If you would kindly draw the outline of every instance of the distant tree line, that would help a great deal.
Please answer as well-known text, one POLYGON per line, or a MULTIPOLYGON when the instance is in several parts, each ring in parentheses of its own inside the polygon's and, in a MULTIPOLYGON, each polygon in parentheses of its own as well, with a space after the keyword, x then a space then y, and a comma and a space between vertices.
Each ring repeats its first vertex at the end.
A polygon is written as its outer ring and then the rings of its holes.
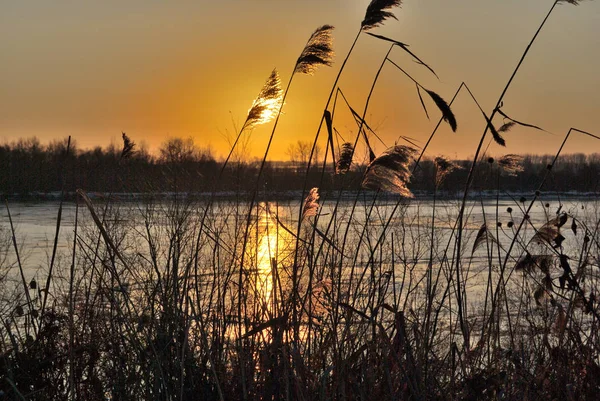
MULTIPOLYGON (((137 147, 124 158, 121 145, 110 145, 104 148, 80 149, 72 142, 67 153, 67 140, 56 140, 43 146, 37 138, 27 138, 0 145, 0 192, 5 196, 29 197, 65 191, 70 193, 80 188, 87 191, 108 193, 205 192, 216 190, 235 194, 253 191, 260 162, 236 159, 231 161, 221 175, 222 160, 217 161, 209 148, 201 148, 191 139, 169 138, 160 147, 157 155, 152 155, 143 147, 137 147)), ((521 164, 523 171, 513 175, 506 174, 496 160, 482 160, 474 180, 473 189, 482 191, 521 192, 535 190, 545 175, 549 174, 543 191, 600 192, 600 153, 562 155, 549 172, 548 167, 554 157, 547 155, 524 155, 521 164)), ((275 192, 301 190, 306 182, 309 187, 317 186, 324 190, 331 190, 343 187, 350 190, 359 188, 365 165, 356 163, 345 175, 336 175, 332 161, 313 163, 307 177, 308 150, 298 142, 295 152, 291 146, 288 151, 291 161, 268 163, 259 183, 259 191, 275 192)), ((429 159, 424 159, 419 164, 409 186, 412 191, 432 194, 435 188, 435 163, 429 159)), ((457 164, 462 167, 448 176, 437 191, 449 195, 463 191, 470 164, 470 160, 457 160, 457 164)))

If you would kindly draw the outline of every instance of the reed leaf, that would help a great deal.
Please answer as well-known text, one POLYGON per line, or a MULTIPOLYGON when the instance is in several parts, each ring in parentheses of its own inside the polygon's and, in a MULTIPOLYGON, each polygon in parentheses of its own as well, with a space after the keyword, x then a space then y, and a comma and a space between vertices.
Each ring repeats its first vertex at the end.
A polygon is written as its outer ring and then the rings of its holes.
POLYGON ((327 110, 324 111, 324 116, 328 133, 328 140, 329 146, 331 149, 334 168, 336 168, 337 164, 336 165, 335 151, 333 137, 333 126, 332 117, 331 113, 327 110))
POLYGON ((264 322, 254 325, 252 329, 245 333, 241 338, 243 339, 248 338, 265 330, 265 329, 277 327, 281 328, 287 325, 288 318, 286 314, 282 316, 277 317, 267 320, 269 321, 264 322))
POLYGON ((417 63, 425 67, 435 75, 439 79, 438 75, 435 72, 430 66, 423 61, 415 54, 410 50, 408 49, 409 45, 384 36, 367 32, 367 34, 378 39, 390 42, 399 47, 403 50, 409 54, 415 59, 417 63))
POLYGON ((515 124, 530 128, 536 129, 545 132, 549 132, 538 126, 531 124, 525 123, 515 119, 509 116, 505 113, 499 108, 497 109, 496 109, 498 113, 504 117, 504 118, 509 120, 509 122, 503 125, 498 131, 503 132, 505 132, 512 128, 515 124))
POLYGON ((420 86, 417 84, 415 84, 417 91, 418 96, 421 104, 423 108, 427 118, 429 121, 429 114, 421 94, 420 86))
POLYGON ((367 146, 369 153, 369 161, 370 163, 374 161, 376 158, 375 154, 370 144, 366 131, 364 129, 362 130, 364 141, 365 139, 365 145, 367 146))
POLYGON ((298 59, 294 71, 296 73, 307 74, 312 75, 320 65, 331 66, 333 61, 332 31, 335 27, 328 25, 323 25, 315 30, 309 39, 306 45, 298 59))
MULTIPOLYGON (((364 119, 352 108, 350 104, 346 102, 347 105, 359 127, 362 126, 366 127, 370 131, 374 134, 375 133, 364 119)), ((372 162, 376 157, 374 152, 371 146, 365 129, 363 128, 361 132, 365 141, 365 145, 366 145, 369 152, 369 162, 372 162)), ((341 92, 344 99, 343 92, 339 91, 341 92)))
POLYGON ((315 231, 323 240, 325 242, 328 244, 339 253, 344 257, 347 257, 336 245, 333 240, 332 240, 324 233, 316 227, 316 226, 313 222, 312 226, 315 231))
POLYGON ((552 255, 532 255, 527 252, 525 256, 520 259, 515 266, 515 270, 520 271, 531 273, 538 269, 547 275, 549 274, 553 261, 552 255))
POLYGON ((361 185, 365 188, 394 193, 404 197, 413 197, 413 195, 407 187, 411 177, 411 173, 409 166, 414 159, 417 152, 414 148, 402 145, 397 145, 388 149, 380 156, 374 159, 368 166, 361 185))
POLYGON ((560 232, 560 229, 566 222, 569 216, 565 213, 561 213, 560 215, 544 224, 541 228, 537 230, 536 234, 533 236, 532 241, 542 244, 543 243, 549 244, 555 248, 560 247, 565 238, 560 232))

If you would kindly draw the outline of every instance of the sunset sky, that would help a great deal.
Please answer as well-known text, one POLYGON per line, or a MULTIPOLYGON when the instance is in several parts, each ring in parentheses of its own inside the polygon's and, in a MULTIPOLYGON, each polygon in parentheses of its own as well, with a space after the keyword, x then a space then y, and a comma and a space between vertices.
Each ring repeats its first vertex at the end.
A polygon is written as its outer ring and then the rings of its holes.
MULTIPOLYGON (((313 138, 335 75, 357 32, 369 0, 265 0, 171 1, 141 0, 84 2, 71 0, 35 1, 0 0, 0 141, 35 135, 44 142, 71 134, 82 148, 119 142, 123 130, 139 143, 145 142, 152 152, 169 136, 193 137, 201 146, 211 146, 217 156, 225 154, 235 129, 243 123, 250 105, 274 66, 286 85, 297 58, 313 30, 323 24, 334 25, 335 65, 319 69, 314 76, 296 76, 291 87, 271 152, 271 159, 285 159, 289 143, 313 138)), ((551 6, 552 0, 406 0, 401 8, 393 10, 399 20, 388 20, 385 25, 372 31, 410 44, 412 50, 437 71, 440 81, 396 48, 391 57, 424 85, 449 101, 460 83, 465 80, 489 114, 532 35, 551 6)), ((553 134, 518 127, 506 134, 507 148, 491 144, 490 153, 555 153, 569 126, 600 134, 600 1, 582 1, 579 7, 563 3, 555 10, 506 96, 504 111, 516 119, 541 126, 553 134)), ((391 65, 385 66, 375 91, 366 119, 389 147, 403 134, 424 143, 440 116, 434 105, 426 99, 431 120, 426 119, 413 84, 391 65)), ((389 44, 363 34, 339 84, 356 110, 362 111, 367 93, 389 44)), ((485 124, 472 101, 461 94, 453 108, 460 128, 453 134, 445 125, 434 141, 428 155, 472 156, 485 124)), ((247 150, 248 155, 261 156, 273 123, 254 129, 247 150)), ((353 139, 357 128, 341 105, 334 124, 344 139, 353 139)), ((564 152, 600 152, 598 141, 575 135, 564 152)), ((383 143, 373 140, 377 153, 385 149, 383 143)))

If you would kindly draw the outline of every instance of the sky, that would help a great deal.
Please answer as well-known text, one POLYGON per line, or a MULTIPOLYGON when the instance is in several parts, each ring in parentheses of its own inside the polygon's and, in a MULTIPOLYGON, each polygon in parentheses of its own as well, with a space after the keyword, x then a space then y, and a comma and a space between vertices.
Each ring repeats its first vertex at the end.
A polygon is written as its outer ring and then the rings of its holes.
MULTIPOLYGON (((335 26, 334 37, 335 59, 332 67, 322 67, 312 76, 296 76, 291 86, 268 158, 283 160, 291 143, 314 139, 329 92, 342 61, 358 31, 369 0, 186 0, 174 1, 140 0, 90 2, 71 0, 0 0, 0 142, 35 135, 43 142, 72 135, 81 149, 119 143, 122 131, 154 152, 169 137, 193 137, 197 144, 210 147, 218 158, 226 154, 252 103, 272 69, 277 67, 285 87, 298 57, 311 33, 324 23, 335 26)), ((390 57, 423 85, 449 101, 462 81, 466 82, 487 114, 491 112, 521 55, 553 2, 549 0, 404 0, 402 6, 391 11, 398 17, 371 31, 403 42, 438 73, 439 80, 397 48, 390 57)), ((570 126, 600 135, 600 1, 583 1, 578 6, 562 4, 555 9, 505 97, 503 111, 515 119, 543 127, 548 133, 517 126, 505 135, 506 149, 486 139, 485 148, 490 154, 521 153, 555 153, 570 126)), ((433 104, 425 98, 431 120, 427 120, 413 83, 388 63, 383 68, 365 118, 381 139, 371 140, 377 154, 408 136, 422 147, 441 116, 433 104)), ((362 112, 372 82, 390 44, 362 34, 338 84, 354 108, 362 112)), ((436 135, 427 153, 431 156, 466 157, 473 155, 486 124, 479 111, 468 97, 460 94, 452 107, 459 124, 455 134, 445 124, 436 135)), ((273 126, 271 122, 248 133, 243 150, 247 157, 261 156, 273 126)), ((334 124, 342 140, 353 140, 357 129, 347 109, 339 103, 334 124)), ((600 152, 600 142, 575 133, 563 152, 600 152)), ((494 124, 503 125, 501 117, 494 124)))

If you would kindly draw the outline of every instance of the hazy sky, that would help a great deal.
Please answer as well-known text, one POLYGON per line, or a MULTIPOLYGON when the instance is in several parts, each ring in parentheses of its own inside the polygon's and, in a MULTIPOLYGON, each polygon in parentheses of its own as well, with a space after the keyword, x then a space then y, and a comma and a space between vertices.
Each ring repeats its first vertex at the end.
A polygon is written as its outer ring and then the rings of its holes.
MULTIPOLYGON (((315 76, 299 76, 294 79, 272 149, 273 159, 283 159, 290 142, 313 139, 332 81, 359 28, 369 0, 206 0, 183 1, 129 0, 124 1, 0 0, 0 141, 35 135, 44 141, 72 134, 81 148, 118 142, 124 130, 137 142, 145 141, 152 151, 168 136, 193 136, 198 143, 211 146, 219 156, 227 150, 227 139, 243 121, 253 100, 273 67, 277 67, 286 84, 295 62, 310 34, 321 24, 335 25, 335 66, 318 70, 315 76)), ((549 0, 408 0, 394 13, 399 17, 372 31, 410 44, 410 48, 437 71, 440 81, 397 49, 391 57, 429 88, 450 100, 459 84, 465 80, 489 114, 522 53, 553 1, 549 0)), ((600 1, 584 1, 578 6, 561 4, 552 15, 505 98, 504 111, 516 119, 545 127, 553 135, 519 127, 506 134, 507 149, 491 144, 491 153, 554 153, 571 125, 600 135, 600 1)), ((389 147, 401 134, 425 142, 439 117, 437 110, 428 102, 431 121, 427 121, 412 83, 390 65, 385 66, 366 118, 389 147)), ((360 40, 339 84, 356 110, 363 110, 366 95, 389 44, 365 35, 360 40)), ((429 155, 472 156, 485 124, 471 100, 461 95, 453 108, 460 128, 454 134, 445 126, 435 139, 429 155)), ((254 129, 247 154, 261 155, 273 123, 254 129)), ((600 143, 575 135, 565 152, 600 152, 600 143)), ((355 137, 356 127, 342 107, 334 124, 345 140, 355 137)), ((385 146, 374 140, 377 153, 385 146)))

